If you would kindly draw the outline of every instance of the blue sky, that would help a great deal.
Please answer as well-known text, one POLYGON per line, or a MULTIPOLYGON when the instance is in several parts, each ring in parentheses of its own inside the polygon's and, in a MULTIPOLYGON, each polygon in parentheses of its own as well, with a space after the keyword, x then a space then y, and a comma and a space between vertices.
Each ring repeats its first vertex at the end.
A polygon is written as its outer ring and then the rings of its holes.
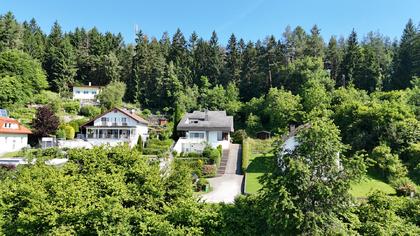
POLYGON ((214 0, 210 1, 188 0, 135 1, 131 0, 41 0, 35 1, 25 0, 0 0, 0 15, 11 10, 19 21, 28 20, 34 17, 45 32, 49 32, 53 23, 56 19, 65 31, 73 30, 76 26, 88 28, 95 26, 101 31, 121 32, 126 42, 134 42, 134 30, 136 25, 148 35, 160 38, 163 32, 167 30, 171 35, 179 27, 187 38, 193 30, 206 39, 210 37, 212 31, 216 30, 220 41, 224 45, 232 32, 248 41, 262 39, 271 34, 279 38, 287 25, 294 27, 300 24, 307 32, 315 23, 319 26, 324 39, 328 39, 332 35, 347 36, 354 27, 359 35, 363 35, 370 31, 378 31, 392 39, 399 38, 406 23, 410 17, 417 25, 419 21, 420 1, 416 0, 393 1, 389 0, 350 0, 344 1, 334 0, 256 0, 252 1, 244 0, 214 0))

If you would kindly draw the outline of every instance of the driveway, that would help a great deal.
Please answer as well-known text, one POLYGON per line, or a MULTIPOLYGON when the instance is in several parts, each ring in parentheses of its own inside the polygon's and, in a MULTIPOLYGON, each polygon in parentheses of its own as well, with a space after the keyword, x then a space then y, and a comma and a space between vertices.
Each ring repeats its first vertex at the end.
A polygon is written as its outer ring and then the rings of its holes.
POLYGON ((225 172, 222 176, 213 178, 209 178, 208 180, 212 189, 212 191, 206 194, 201 195, 201 199, 206 202, 211 203, 218 203, 222 202, 227 203, 233 203, 236 196, 242 194, 243 182, 244 176, 240 174, 241 162, 241 148, 239 144, 230 144, 229 156, 225 172))

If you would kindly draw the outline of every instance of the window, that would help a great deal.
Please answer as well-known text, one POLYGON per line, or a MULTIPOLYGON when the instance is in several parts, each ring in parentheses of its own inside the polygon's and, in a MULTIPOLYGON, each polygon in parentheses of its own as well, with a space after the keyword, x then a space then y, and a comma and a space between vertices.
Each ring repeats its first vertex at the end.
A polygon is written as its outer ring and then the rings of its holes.
POLYGON ((80 91, 76 91, 76 94, 80 94, 80 91))
POLYGON ((108 120, 108 118, 106 117, 102 117, 101 120, 103 122, 107 122, 108 120))
POLYGON ((204 133, 198 132, 190 132, 190 138, 193 139, 204 139, 204 133))
POLYGON ((223 140, 222 137, 222 132, 217 132, 217 141, 222 141, 223 140))
POLYGON ((88 94, 90 92, 88 91, 84 91, 84 94, 88 94))
POLYGON ((96 91, 92 91, 91 93, 95 95, 96 95, 96 91))
POLYGON ((127 121, 127 118, 121 118, 121 122, 124 123, 128 122, 127 121))

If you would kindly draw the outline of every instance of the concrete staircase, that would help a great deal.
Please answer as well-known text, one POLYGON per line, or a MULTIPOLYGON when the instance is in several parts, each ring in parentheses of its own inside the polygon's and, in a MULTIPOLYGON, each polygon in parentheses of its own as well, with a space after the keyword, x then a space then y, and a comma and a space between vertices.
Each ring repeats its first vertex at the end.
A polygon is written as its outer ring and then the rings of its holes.
POLYGON ((222 152, 222 157, 219 168, 218 168, 217 172, 217 176, 221 176, 221 175, 225 174, 225 172, 228 160, 229 154, 229 149, 224 149, 222 152))

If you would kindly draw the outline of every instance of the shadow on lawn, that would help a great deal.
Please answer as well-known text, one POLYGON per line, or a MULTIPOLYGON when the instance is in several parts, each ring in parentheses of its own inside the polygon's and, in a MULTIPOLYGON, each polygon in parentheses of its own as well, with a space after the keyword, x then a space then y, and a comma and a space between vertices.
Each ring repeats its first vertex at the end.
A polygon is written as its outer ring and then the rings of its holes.
POLYGON ((261 155, 254 158, 249 165, 247 169, 247 173, 264 173, 268 172, 271 168, 273 164, 273 160, 274 156, 272 155, 261 155))

